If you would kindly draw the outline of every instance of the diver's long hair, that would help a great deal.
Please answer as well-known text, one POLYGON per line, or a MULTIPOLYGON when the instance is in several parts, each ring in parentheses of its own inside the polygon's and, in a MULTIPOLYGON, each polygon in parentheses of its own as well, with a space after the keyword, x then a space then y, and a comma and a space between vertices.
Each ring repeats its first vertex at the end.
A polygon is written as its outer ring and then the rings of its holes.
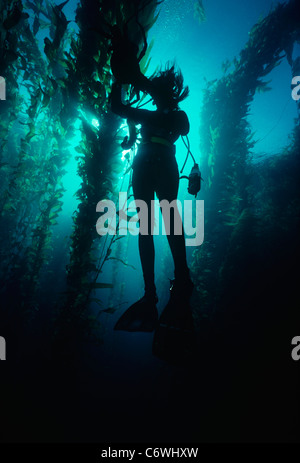
POLYGON ((168 62, 164 70, 161 70, 157 72, 150 77, 151 82, 153 83, 156 90, 156 98, 162 95, 164 99, 168 101, 168 106, 172 108, 177 109, 180 102, 184 100, 189 94, 189 90, 188 86, 184 86, 184 82, 183 75, 180 69, 175 70, 175 65, 168 62))

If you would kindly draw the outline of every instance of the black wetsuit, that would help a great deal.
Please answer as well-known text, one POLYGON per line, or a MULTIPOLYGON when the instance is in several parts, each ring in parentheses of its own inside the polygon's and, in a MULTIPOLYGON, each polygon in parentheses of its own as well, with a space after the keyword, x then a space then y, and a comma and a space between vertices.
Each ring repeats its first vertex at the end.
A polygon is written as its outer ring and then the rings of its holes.
MULTIPOLYGON (((142 125, 141 132, 142 140, 133 164, 133 173, 132 182, 134 197, 147 203, 148 209, 148 227, 147 234, 139 234, 139 249, 145 284, 145 294, 155 294, 154 273, 154 243, 150 225, 153 227, 154 221, 151 215, 151 200, 154 200, 154 192, 160 201, 165 199, 170 202, 177 199, 179 183, 179 174, 177 162, 175 156, 175 142, 179 136, 187 134, 189 130, 189 123, 185 112, 177 110, 161 111, 150 111, 138 109, 123 105, 119 94, 112 102, 112 110, 122 116, 142 125)), ((186 260, 185 240, 182 225, 180 220, 182 232, 179 236, 174 234, 174 213, 179 217, 177 212, 170 208, 170 233, 168 239, 175 266, 175 279, 181 279, 188 278, 189 273, 186 260)))

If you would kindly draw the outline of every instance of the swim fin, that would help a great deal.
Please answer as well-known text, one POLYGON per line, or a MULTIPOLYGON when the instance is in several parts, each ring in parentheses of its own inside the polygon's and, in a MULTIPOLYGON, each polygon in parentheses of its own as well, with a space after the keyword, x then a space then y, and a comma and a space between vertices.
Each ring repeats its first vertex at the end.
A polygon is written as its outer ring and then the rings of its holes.
POLYGON ((190 281, 184 285, 175 285, 173 280, 170 289, 171 293, 169 301, 162 313, 159 319, 154 335, 152 350, 153 355, 165 360, 175 363, 181 363, 192 359, 195 351, 195 346, 196 340, 193 322, 192 312, 189 300, 193 290, 193 283, 190 281))
POLYGON ((158 313, 156 305, 156 301, 153 299, 148 299, 145 295, 142 298, 128 308, 125 312, 120 318, 115 325, 114 330, 119 330, 133 332, 152 332, 157 325, 158 319, 158 313))
POLYGON ((159 319, 159 323, 170 327, 174 329, 192 329, 192 320, 190 304, 189 302, 194 288, 194 283, 189 279, 185 279, 187 280, 181 281, 171 280, 170 291, 170 298, 168 303, 162 313, 159 319))

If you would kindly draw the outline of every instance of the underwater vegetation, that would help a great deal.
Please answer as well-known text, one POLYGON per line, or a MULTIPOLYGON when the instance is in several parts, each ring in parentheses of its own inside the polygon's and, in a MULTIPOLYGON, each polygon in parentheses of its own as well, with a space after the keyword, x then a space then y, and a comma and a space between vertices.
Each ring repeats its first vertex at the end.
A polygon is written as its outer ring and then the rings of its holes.
MULTIPOLYGON (((75 20, 79 32, 71 30, 63 10, 68 1, 57 5, 37 0, 28 2, 14 1, 0 3, 0 42, 1 48, 0 71, 5 78, 8 94, 0 109, 1 157, 0 221, 1 235, 1 325, 16 337, 25 329, 39 324, 39 317, 48 317, 48 335, 57 339, 63 339, 90 331, 90 325, 96 326, 97 320, 88 312, 92 294, 96 289, 112 288, 113 282, 100 280, 103 265, 109 259, 122 260, 116 246, 116 256, 112 254, 115 237, 109 244, 96 233, 95 226, 97 220, 96 203, 103 198, 114 198, 118 190, 119 173, 124 172, 124 165, 120 159, 120 119, 109 111, 109 95, 113 76, 110 69, 112 26, 122 28, 126 22, 131 39, 143 50, 147 32, 157 19, 157 1, 83 1, 78 3, 75 20), (64 186, 62 180, 70 158, 76 158, 81 185, 77 192, 78 206, 73 215, 73 229, 64 250, 70 254, 66 268, 54 290, 47 283, 47 279, 54 282, 51 266, 56 243, 55 231, 63 205, 64 186), (47 34, 42 43, 38 36, 41 30, 47 34), (96 126, 91 124, 90 115, 97 121, 96 126), (78 145, 73 146, 75 137, 78 145)), ((145 50, 141 66, 146 67, 149 54, 145 50)), ((101 305, 101 299, 93 298, 97 303, 101 305)))
MULTIPOLYGON (((64 348, 79 336, 101 336, 101 314, 115 312, 123 303, 124 283, 117 278, 120 266, 128 265, 127 257, 128 239, 115 236, 100 237, 94 228, 97 220, 96 204, 103 198, 115 199, 121 187, 130 194, 130 173, 120 182, 120 175, 129 170, 134 150, 126 153, 125 162, 121 161, 122 148, 120 144, 126 132, 119 117, 109 110, 109 98, 112 81, 111 63, 112 41, 125 32, 139 50, 141 71, 147 73, 153 43, 147 44, 147 35, 158 16, 159 1, 80 0, 76 10, 76 33, 63 12, 67 1, 55 6, 47 0, 13 1, 0 1, 0 74, 6 78, 7 99, 0 104, 0 153, 1 307, 0 316, 1 326, 15 337, 25 332, 39 331, 42 323, 46 339, 54 341, 59 349, 64 348), (57 231, 64 204, 65 189, 63 180, 70 159, 76 159, 81 184, 76 194, 77 207, 72 216, 72 229, 67 237, 62 237, 57 231), (102 304, 101 291, 110 292, 108 307, 102 304), (64 256, 59 268, 55 252, 57 247, 64 256), (105 273, 105 264, 110 261, 111 275, 105 273)), ((258 166, 250 161, 255 142, 247 117, 255 92, 271 91, 265 77, 286 57, 293 71, 297 69, 298 61, 292 58, 293 45, 300 40, 300 23, 296 0, 275 8, 252 28, 248 42, 237 59, 223 62, 223 77, 216 81, 207 82, 201 114, 200 139, 202 175, 205 179, 203 194, 205 201, 205 243, 193 252, 191 267, 197 288, 193 302, 195 322, 199 326, 204 317, 212 319, 221 309, 226 312, 225 295, 238 260, 237 249, 244 256, 250 249, 246 238, 252 229, 251 242, 274 233, 274 223, 282 225, 288 235, 289 225, 294 228, 299 206, 296 189, 283 189, 283 185, 292 184, 298 171, 288 165, 298 165, 295 154, 299 148, 299 120, 295 125, 289 146, 270 161, 264 161, 258 166), (280 189, 282 203, 288 204, 284 226, 274 202, 280 189), (275 180, 282 168, 280 178, 275 180)), ((203 1, 196 1, 195 13, 201 23, 205 20, 203 1)), ((127 86, 129 102, 144 102, 127 86)), ((169 265, 161 255, 161 272, 169 265)))
POLYGON ((206 21, 206 16, 205 11, 202 0, 197 0, 194 4, 194 14, 195 16, 198 20, 201 23, 205 21, 206 21))
MULTIPOLYGON (((238 57, 231 62, 227 60, 223 65, 224 76, 216 81, 207 82, 201 113, 200 140, 200 148, 202 155, 202 174, 206 181, 204 185, 205 213, 205 237, 203 245, 194 251, 192 266, 194 278, 197 282, 198 288, 194 303, 200 324, 203 317, 214 317, 219 311, 227 313, 234 307, 241 312, 247 298, 244 288, 238 287, 240 279, 247 286, 251 286, 253 292, 259 300, 259 296, 255 291, 254 269, 259 273, 259 269, 265 259, 264 252, 265 240, 270 244, 273 239, 274 252, 278 253, 275 236, 281 226, 286 232, 290 229, 293 238, 299 215, 299 198, 296 188, 282 188, 283 184, 295 185, 299 180, 299 162, 296 154, 299 150, 299 119, 295 120, 295 129, 291 135, 290 144, 283 153, 277 153, 271 161, 263 160, 259 166, 252 162, 252 154, 256 143, 247 118, 255 92, 272 91, 265 78, 286 56, 291 68, 291 79, 293 66, 292 53, 294 44, 299 43, 300 35, 300 17, 296 0, 285 4, 281 4, 274 8, 267 17, 263 18, 250 30, 248 42, 238 57), (279 196, 290 214, 288 217, 280 215, 280 208, 275 205, 279 196), (252 271, 248 259, 252 260, 252 271), (255 182, 260 178, 260 186, 255 182), (280 172, 283 165, 287 167, 280 172), (224 291, 227 295, 226 304, 224 291), (254 255, 257 259, 254 265, 254 255)), ((294 239, 295 252, 300 244, 294 239)), ((286 265, 278 258, 277 265, 286 265)), ((290 259, 286 256, 283 262, 288 263, 290 259)))
MULTIPOLYGON (((136 148, 124 151, 124 135, 139 137, 139 133, 110 111, 112 41, 125 32, 138 49, 141 69, 145 74, 149 68, 153 43, 147 43, 148 33, 158 17, 161 0, 80 0, 77 4, 75 21, 68 21, 66 14, 68 0, 56 5, 48 0, 0 0, 0 75, 6 79, 6 99, 0 103, 0 333, 7 341, 10 371, 3 381, 5 392, 1 410, 7 424, 0 439, 30 441, 35 440, 96 440, 134 438, 128 415, 136 417, 135 431, 143 443, 148 431, 160 439, 182 433, 188 439, 213 440, 217 426, 224 441, 228 427, 241 428, 241 436, 271 436, 274 441, 286 426, 286 438, 296 418, 296 404, 292 419, 281 411, 278 395, 281 384, 277 376, 291 373, 280 368, 289 356, 290 327, 299 326, 300 124, 298 118, 285 148, 255 162, 255 135, 247 118, 256 92, 273 92, 267 76, 285 59, 289 62, 292 77, 300 74, 299 58, 293 58, 294 45, 300 43, 300 14, 297 0, 277 5, 251 29, 247 43, 236 58, 224 60, 222 78, 207 82, 200 114, 200 166, 204 183, 199 197, 205 201, 205 242, 193 251, 189 262, 195 287, 192 302, 197 347, 191 370, 181 365, 176 376, 172 367, 150 356, 155 368, 143 355, 148 347, 146 337, 129 337, 116 348, 120 359, 108 366, 97 343, 102 343, 106 320, 127 302, 128 291, 122 276, 130 266, 130 236, 98 236, 95 225, 99 216, 95 206, 103 199, 115 200, 121 190, 131 197, 131 164, 136 148), (66 175, 73 161, 80 183, 75 194, 76 204, 66 217, 66 175), (270 416, 277 417, 270 429, 257 419, 268 414, 261 407, 270 395, 270 416), (274 355, 274 376, 268 381, 269 366, 264 363, 270 352, 274 355), (265 383, 256 395, 252 393, 262 377, 265 383), (226 386, 237 401, 226 401, 226 386), (146 369, 134 371, 138 362, 145 363, 146 369), (130 378, 123 389, 122 375, 130 378), (265 339, 273 345, 263 351, 265 339), (247 381, 239 381, 242 369, 247 381), (253 413, 253 421, 245 422, 253 413)), ((172 265, 166 242, 158 256, 158 292, 164 294, 165 281, 172 265)), ((201 25, 206 19, 203 1, 193 1, 195 16, 201 25)), ((142 106, 145 100, 128 86, 125 90, 129 102, 142 106)))

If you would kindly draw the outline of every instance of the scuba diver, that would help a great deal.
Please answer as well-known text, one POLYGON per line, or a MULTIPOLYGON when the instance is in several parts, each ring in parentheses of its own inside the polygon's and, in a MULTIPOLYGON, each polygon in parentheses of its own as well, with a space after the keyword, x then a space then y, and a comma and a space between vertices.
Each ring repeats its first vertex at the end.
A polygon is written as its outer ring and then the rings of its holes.
MULTIPOLYGON (((150 205, 156 192, 159 201, 166 200, 170 203, 177 200, 179 181, 179 172, 175 154, 175 142, 180 136, 187 135, 189 131, 189 121, 185 112, 179 109, 179 103, 188 96, 189 88, 184 86, 182 73, 175 70, 175 66, 168 66, 163 70, 157 73, 149 79, 140 72, 139 67, 135 66, 131 78, 128 67, 123 71, 124 64, 120 64, 117 74, 119 78, 112 86, 111 97, 111 108, 113 112, 126 119, 132 124, 141 124, 141 140, 133 163, 132 186, 135 200, 143 200, 147 205, 148 214, 147 229, 139 232, 139 250, 145 286, 144 296, 127 310, 117 322, 115 329, 129 331, 152 331, 157 327, 158 315, 156 304, 158 300, 156 292, 154 273, 154 262, 155 254, 153 237, 154 213, 150 205), (154 111, 143 109, 135 108, 122 102, 122 83, 128 83, 130 79, 136 89, 150 94, 156 107, 154 111), (125 77, 123 82, 120 78, 123 74, 125 77)), ((174 314, 178 309, 182 313, 190 298, 194 286, 191 280, 187 263, 185 241, 182 222, 177 206, 167 211, 161 207, 165 225, 168 230, 167 236, 175 267, 175 278, 172 282, 170 300, 160 318, 165 323, 170 322, 170 316, 166 321, 164 314, 174 314), (175 233, 175 223, 180 224, 181 234, 175 233)))

